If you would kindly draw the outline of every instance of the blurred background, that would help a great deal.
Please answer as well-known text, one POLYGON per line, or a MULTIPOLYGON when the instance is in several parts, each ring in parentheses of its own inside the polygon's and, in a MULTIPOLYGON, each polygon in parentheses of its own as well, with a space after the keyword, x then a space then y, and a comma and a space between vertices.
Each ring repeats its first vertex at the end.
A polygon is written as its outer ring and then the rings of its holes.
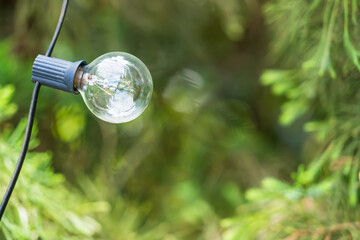
MULTIPOLYGON (((338 203, 349 207, 349 214, 339 215, 334 212, 331 221, 324 208, 322 214, 315 212, 317 199, 332 192, 334 173, 323 169, 325 162, 341 166, 334 169, 352 168, 357 145, 357 134, 344 138, 336 156, 332 155, 334 146, 330 150, 334 163, 320 158, 335 138, 331 131, 339 115, 336 103, 357 100, 359 84, 346 83, 359 78, 356 59, 359 53, 344 36, 360 37, 354 27, 358 19, 356 1, 322 0, 312 1, 286 0, 151 0, 72 0, 69 5, 67 16, 52 56, 72 61, 83 59, 89 62, 106 52, 119 51, 131 53, 143 61, 151 72, 154 84, 154 93, 148 108, 139 118, 128 123, 113 125, 99 120, 88 111, 81 97, 45 87, 41 88, 36 116, 36 127, 32 151, 24 166, 35 171, 24 172, 0 232, 0 239, 271 239, 325 239, 337 239, 342 236, 356 237, 357 231, 343 229, 303 234, 296 231, 312 226, 327 226, 350 221, 350 229, 356 226, 356 216, 351 215, 357 204, 357 177, 358 165, 339 177, 346 183, 342 189, 353 189, 355 200, 346 191, 338 203), (321 162, 307 172, 303 168, 319 157, 321 162), (353 154, 342 154, 342 149, 352 143, 353 154), (320 138, 310 131, 320 131, 320 138), (333 37, 337 33, 345 39, 333 37)), ((1 162, 9 158, 8 173, 2 171, 0 193, 4 193, 17 154, 32 92, 31 67, 37 54, 45 54, 57 22, 62 1, 1 0, 0 5, 0 88, 2 92, 0 111, 2 138, 1 162)))

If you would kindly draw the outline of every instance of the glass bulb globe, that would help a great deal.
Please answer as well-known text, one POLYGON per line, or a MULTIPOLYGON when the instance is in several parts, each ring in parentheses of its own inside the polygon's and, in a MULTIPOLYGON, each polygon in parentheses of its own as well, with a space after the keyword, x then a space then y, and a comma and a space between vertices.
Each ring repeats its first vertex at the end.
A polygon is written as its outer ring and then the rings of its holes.
POLYGON ((74 86, 81 94, 85 103, 91 112, 102 120, 113 123, 121 123, 130 121, 136 118, 145 110, 149 103, 152 95, 153 85, 151 75, 149 71, 143 62, 131 54, 120 52, 113 52, 102 55, 88 65, 82 66, 77 71, 74 81, 74 86))

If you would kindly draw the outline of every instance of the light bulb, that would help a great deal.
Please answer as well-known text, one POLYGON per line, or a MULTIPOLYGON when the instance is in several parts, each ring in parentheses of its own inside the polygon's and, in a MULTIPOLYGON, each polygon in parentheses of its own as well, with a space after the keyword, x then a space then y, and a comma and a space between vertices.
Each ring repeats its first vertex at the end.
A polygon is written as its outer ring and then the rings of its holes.
POLYGON ((85 103, 91 112, 102 120, 113 123, 119 123, 131 121, 139 116, 145 109, 148 105, 151 98, 153 87, 151 75, 144 63, 134 56, 127 53, 117 52, 112 52, 100 56, 88 65, 81 66, 76 75, 74 82, 74 86, 81 94, 85 103))
POLYGON ((94 61, 87 65, 85 61, 72 62, 40 55, 36 58, 34 63, 32 80, 51 87, 74 93, 80 92, 86 105, 92 113, 102 120, 112 123, 121 123, 130 121, 138 117, 146 108, 150 101, 153 89, 151 74, 143 62, 131 54, 120 52, 111 52, 98 57, 94 61))

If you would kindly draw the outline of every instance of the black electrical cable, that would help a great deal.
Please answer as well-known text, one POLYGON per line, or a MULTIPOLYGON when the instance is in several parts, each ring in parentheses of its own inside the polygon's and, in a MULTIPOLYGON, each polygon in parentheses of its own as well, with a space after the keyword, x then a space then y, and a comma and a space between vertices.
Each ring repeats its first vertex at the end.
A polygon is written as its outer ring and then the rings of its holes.
MULTIPOLYGON (((17 164, 7 189, 0 206, 0 223, 4 213, 20 173, 28 148, 30 140, 35 114, 38 96, 41 85, 39 82, 36 82, 34 87, 29 111, 28 120, 25 132, 23 144, 17 164)), ((58 37, 63 23, 64 21, 69 0, 63 0, 63 3, 60 15, 55 32, 54 33, 52 40, 46 53, 46 56, 50 57, 51 55, 58 37)))
POLYGON ((57 26, 54 33, 52 40, 46 53, 46 56, 50 57, 52 53, 54 47, 60 32, 62 25, 64 21, 68 5, 69 1, 70 0, 63 0, 63 3, 60 15, 57 26))

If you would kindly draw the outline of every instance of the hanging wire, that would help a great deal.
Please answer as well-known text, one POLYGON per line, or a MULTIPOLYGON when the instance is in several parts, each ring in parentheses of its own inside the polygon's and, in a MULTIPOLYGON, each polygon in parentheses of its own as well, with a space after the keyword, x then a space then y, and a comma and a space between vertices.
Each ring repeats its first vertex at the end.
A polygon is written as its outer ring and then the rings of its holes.
MULTIPOLYGON (((39 82, 36 82, 34 87, 29 110, 28 120, 25 132, 24 139, 20 155, 13 174, 7 189, 0 206, 0 223, 4 213, 20 173, 28 148, 30 140, 35 114, 38 96, 41 85, 39 82)), ((60 15, 55 32, 54 33, 52 40, 46 53, 46 56, 50 57, 55 45, 65 18, 69 0, 63 0, 63 3, 60 15)))

